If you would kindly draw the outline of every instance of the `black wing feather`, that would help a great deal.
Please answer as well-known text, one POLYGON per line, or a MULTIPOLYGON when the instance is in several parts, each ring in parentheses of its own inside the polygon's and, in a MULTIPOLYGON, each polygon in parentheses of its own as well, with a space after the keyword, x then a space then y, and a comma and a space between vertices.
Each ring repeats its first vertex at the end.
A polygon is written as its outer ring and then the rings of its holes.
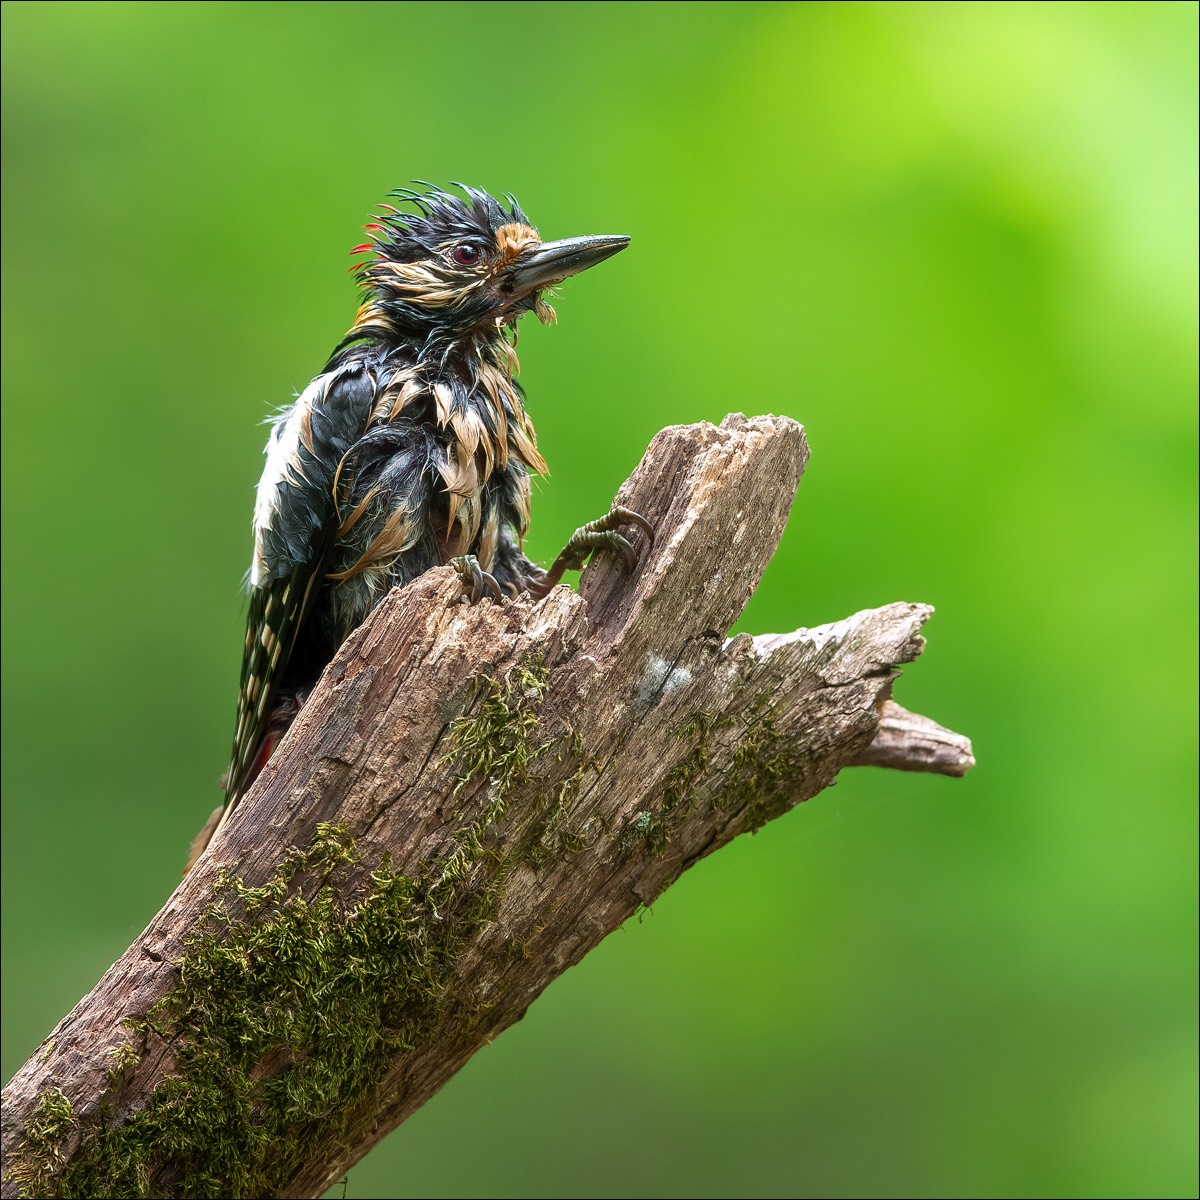
POLYGON ((261 531, 265 578, 251 591, 231 765, 226 780, 226 807, 232 807, 252 781, 258 751, 270 721, 272 708, 297 640, 321 584, 340 521, 341 502, 353 484, 352 449, 364 430, 375 402, 377 387, 375 373, 357 360, 333 371, 312 403, 306 437, 297 440, 296 457, 286 478, 278 482, 274 510, 266 527, 261 531))

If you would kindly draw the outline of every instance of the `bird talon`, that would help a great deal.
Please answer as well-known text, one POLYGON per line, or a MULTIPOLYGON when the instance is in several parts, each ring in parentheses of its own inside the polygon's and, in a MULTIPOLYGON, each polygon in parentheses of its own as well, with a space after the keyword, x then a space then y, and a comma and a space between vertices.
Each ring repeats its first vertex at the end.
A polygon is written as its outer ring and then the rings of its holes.
POLYGON ((496 603, 503 603, 505 596, 497 580, 489 573, 485 571, 481 572, 483 584, 492 595, 496 603))
POLYGON ((646 555, 653 549, 655 538, 654 528, 648 520, 632 510, 621 506, 614 506, 607 514, 578 528, 552 566, 528 590, 537 597, 546 595, 568 570, 581 570, 591 555, 599 549, 617 550, 624 556, 627 571, 632 571, 639 565, 640 557, 633 543, 616 530, 624 526, 638 526, 647 536, 646 555))
POLYGON ((497 603, 502 602, 503 594, 497 581, 491 574, 483 570, 474 555, 464 555, 451 559, 448 565, 452 566, 459 575, 464 591, 464 599, 472 606, 479 603, 483 597, 485 589, 491 593, 497 603))
POLYGON ((618 549, 625 557, 627 569, 632 572, 638 565, 638 555, 632 544, 626 538, 615 532, 606 535, 606 544, 609 548, 618 549))
POLYGON ((614 506, 609 515, 619 515, 623 524, 634 524, 643 530, 647 536, 648 544, 647 551, 652 550, 655 544, 656 535, 654 526, 642 515, 630 509, 620 506, 614 506))
MULTIPOLYGON (((624 526, 637 526, 646 534, 648 541, 647 554, 652 550, 655 542, 655 527, 645 518, 635 511, 620 505, 614 505, 606 515, 584 526, 576 533, 575 537, 585 534, 604 535, 591 542, 593 549, 604 547, 620 550, 625 557, 628 569, 632 571, 638 564, 640 556, 627 538, 615 531, 624 526)), ((576 539, 572 538, 568 548, 576 539)))

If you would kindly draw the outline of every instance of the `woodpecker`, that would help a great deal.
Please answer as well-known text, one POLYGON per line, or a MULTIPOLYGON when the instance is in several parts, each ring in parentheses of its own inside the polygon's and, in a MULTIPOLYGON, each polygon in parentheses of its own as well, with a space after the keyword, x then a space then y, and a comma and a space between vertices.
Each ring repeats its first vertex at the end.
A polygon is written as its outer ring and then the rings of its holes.
POLYGON ((527 311, 546 324, 556 318, 544 295, 549 288, 625 249, 627 236, 585 236, 544 243, 511 194, 499 201, 481 190, 456 184, 457 191, 397 189, 367 230, 370 239, 350 253, 370 255, 353 268, 364 295, 356 318, 320 373, 273 423, 254 507, 248 618, 231 763, 224 781, 225 799, 193 843, 188 869, 245 794, 338 647, 393 587, 405 585, 434 566, 450 563, 458 570, 470 602, 527 594, 540 598, 597 548, 617 550, 632 569, 639 556, 621 529, 640 526, 652 544, 653 529, 641 515, 620 507, 577 530, 548 572, 529 560, 521 549, 530 518, 530 475, 547 473, 517 378, 516 324, 527 311))

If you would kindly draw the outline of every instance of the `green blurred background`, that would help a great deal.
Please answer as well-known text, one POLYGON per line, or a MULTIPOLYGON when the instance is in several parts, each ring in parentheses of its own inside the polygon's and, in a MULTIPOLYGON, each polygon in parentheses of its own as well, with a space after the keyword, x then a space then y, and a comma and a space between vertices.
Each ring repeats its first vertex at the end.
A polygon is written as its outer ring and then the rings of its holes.
POLYGON ((631 250, 563 290, 558 329, 522 328, 523 379, 552 474, 535 496, 534 556, 551 557, 577 523, 601 512, 658 427, 741 411, 786 413, 806 423, 814 455, 781 549, 740 628, 790 630, 898 599, 935 603, 929 649, 896 689, 901 702, 974 736, 980 766, 966 781, 849 770, 835 790, 705 862, 568 975, 349 1177, 349 1196, 1183 1196, 1195 1193, 1196 8, 1195 4, 8 4, 4 7, 4 1078, 144 926, 176 883, 184 849, 214 802, 232 724, 250 513, 268 412, 317 371, 356 308, 346 252, 386 190, 416 178, 513 190, 546 236, 629 232, 631 250))

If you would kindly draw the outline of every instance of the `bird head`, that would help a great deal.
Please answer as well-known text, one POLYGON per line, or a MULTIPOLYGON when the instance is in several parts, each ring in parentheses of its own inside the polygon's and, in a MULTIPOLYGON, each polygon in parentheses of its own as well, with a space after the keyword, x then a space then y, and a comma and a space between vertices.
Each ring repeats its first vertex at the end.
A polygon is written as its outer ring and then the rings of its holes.
POLYGON ((422 193, 403 188, 390 194, 407 207, 384 206, 385 212, 366 227, 372 238, 351 253, 370 252, 374 257, 358 265, 355 275, 368 293, 351 337, 400 336, 427 342, 457 342, 470 335, 496 336, 529 310, 547 323, 555 314, 543 296, 547 289, 617 253, 629 243, 628 236, 585 236, 544 243, 514 198, 506 195, 503 203, 480 190, 456 184, 461 196, 434 188, 422 193))

